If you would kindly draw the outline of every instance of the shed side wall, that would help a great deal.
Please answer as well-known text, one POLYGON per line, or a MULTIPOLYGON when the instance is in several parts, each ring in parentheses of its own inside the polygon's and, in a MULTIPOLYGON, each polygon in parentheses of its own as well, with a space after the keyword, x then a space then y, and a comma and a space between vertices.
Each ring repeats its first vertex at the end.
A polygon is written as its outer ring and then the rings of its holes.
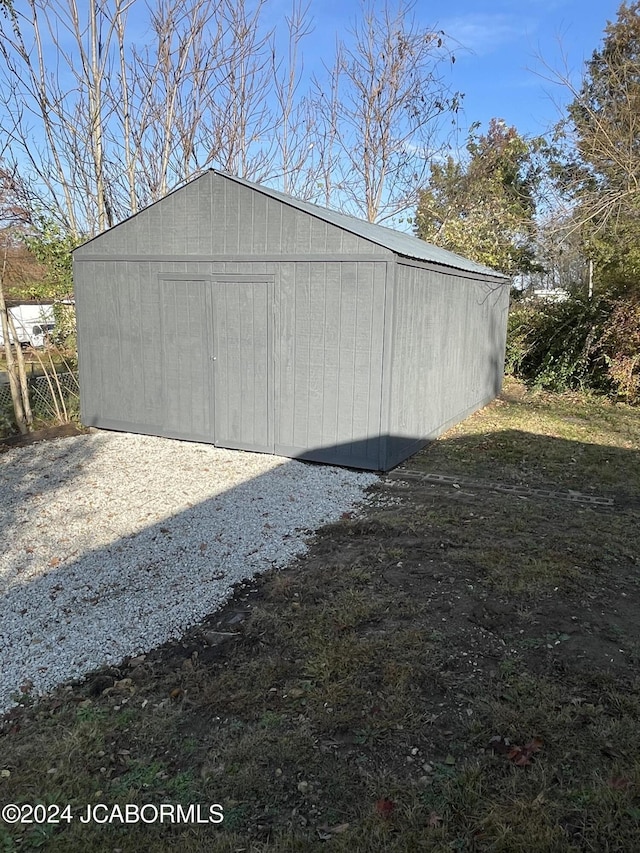
POLYGON ((397 464, 429 440, 492 400, 500 391, 503 377, 508 303, 508 284, 459 277, 449 272, 438 272, 398 262, 396 269, 392 333, 390 409, 387 467, 397 464))

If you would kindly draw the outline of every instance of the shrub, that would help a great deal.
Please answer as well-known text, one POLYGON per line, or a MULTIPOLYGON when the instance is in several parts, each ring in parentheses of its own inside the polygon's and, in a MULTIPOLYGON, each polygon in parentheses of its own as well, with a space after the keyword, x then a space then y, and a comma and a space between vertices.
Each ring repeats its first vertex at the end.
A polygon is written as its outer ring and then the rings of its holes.
POLYGON ((640 404, 640 295, 635 294, 617 301, 613 306, 602 340, 606 360, 610 376, 619 397, 632 404, 640 404))
POLYGON ((628 295, 615 300, 604 297, 586 298, 579 295, 558 303, 539 302, 512 306, 509 319, 506 370, 531 385, 551 390, 594 390, 633 403, 640 403, 640 299, 628 295))

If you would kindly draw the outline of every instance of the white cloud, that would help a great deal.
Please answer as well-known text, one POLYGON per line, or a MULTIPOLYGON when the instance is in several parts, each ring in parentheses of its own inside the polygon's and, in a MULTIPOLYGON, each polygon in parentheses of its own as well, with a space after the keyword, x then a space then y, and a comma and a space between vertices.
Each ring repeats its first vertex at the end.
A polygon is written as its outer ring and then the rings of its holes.
POLYGON ((502 14, 471 14, 448 19, 442 22, 442 27, 447 34, 458 42, 465 51, 469 51, 476 55, 485 55, 493 52, 503 45, 527 38, 535 27, 534 22, 521 16, 502 14))

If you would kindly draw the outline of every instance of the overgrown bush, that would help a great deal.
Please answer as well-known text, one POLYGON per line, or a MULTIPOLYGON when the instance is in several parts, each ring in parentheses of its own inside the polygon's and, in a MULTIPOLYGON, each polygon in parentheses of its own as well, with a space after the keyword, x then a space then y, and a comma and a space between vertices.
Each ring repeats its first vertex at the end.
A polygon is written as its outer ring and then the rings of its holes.
POLYGON ((53 310, 55 319, 55 327, 52 340, 56 347, 67 355, 71 353, 75 354, 77 348, 76 331, 76 323, 75 306, 67 303, 56 302, 53 306, 53 310))
POLYGON ((542 302, 513 304, 509 320, 506 367, 508 372, 525 380, 528 384, 551 390, 579 389, 597 391, 631 403, 640 403, 640 298, 629 295, 615 300, 605 297, 588 298, 577 296, 562 302, 542 302))
POLYGON ((603 337, 604 350, 610 376, 619 397, 633 404, 640 404, 640 295, 636 294, 617 301, 613 306, 603 337))

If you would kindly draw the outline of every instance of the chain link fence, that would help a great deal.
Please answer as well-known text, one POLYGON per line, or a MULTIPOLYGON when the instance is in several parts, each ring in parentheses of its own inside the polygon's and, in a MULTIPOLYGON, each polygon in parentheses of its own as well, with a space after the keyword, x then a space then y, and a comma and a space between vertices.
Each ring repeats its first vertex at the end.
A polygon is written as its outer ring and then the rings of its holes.
MULTIPOLYGON (((79 412, 79 386, 77 373, 72 372, 29 377, 28 382, 31 406, 35 418, 39 420, 67 419, 79 412)), ((12 418, 13 408, 10 387, 8 383, 0 385, 0 420, 7 420, 12 418)))

